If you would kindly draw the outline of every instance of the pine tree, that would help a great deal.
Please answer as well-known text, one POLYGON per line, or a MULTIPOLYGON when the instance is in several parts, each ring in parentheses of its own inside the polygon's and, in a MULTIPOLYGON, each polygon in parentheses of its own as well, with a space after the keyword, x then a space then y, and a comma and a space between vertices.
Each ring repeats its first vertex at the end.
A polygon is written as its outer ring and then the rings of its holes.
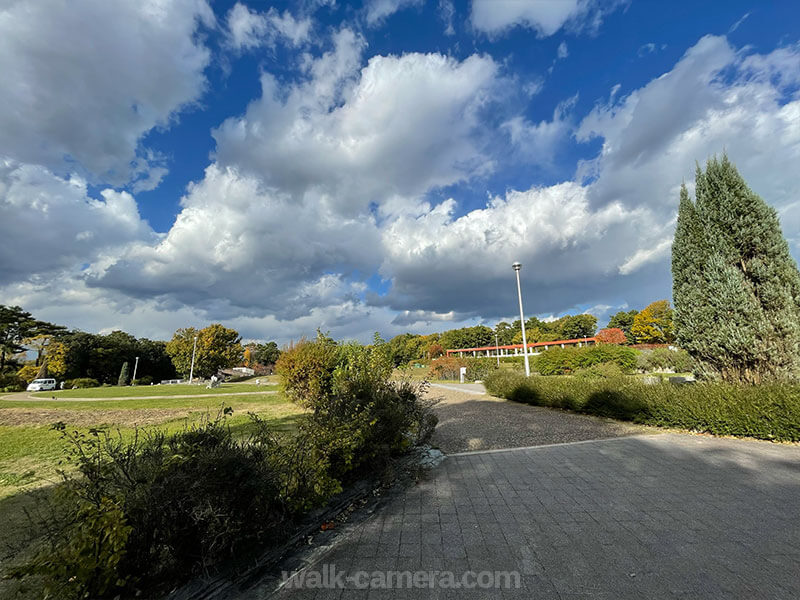
POLYGON ((118 386, 124 386, 128 385, 129 377, 129 364, 127 361, 123 363, 118 380, 118 386))
POLYGON ((675 307, 675 326, 678 343, 694 357, 701 374, 736 382, 755 383, 773 380, 790 380, 800 376, 800 275, 781 231, 777 213, 749 188, 726 155, 721 160, 709 159, 704 173, 698 165, 696 177, 695 203, 691 201, 684 185, 681 189, 678 220, 672 252, 673 296, 675 307))

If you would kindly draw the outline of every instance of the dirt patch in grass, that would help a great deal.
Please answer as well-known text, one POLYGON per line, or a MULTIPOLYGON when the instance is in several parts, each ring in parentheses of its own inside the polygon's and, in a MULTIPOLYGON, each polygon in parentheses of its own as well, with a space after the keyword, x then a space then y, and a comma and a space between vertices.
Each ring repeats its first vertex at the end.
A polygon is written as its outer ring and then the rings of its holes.
POLYGON ((0 411, 0 425, 14 426, 52 424, 60 421, 73 426, 128 425, 145 425, 156 424, 187 416, 193 411, 183 409, 141 409, 119 410, 83 410, 10 408, 0 411))

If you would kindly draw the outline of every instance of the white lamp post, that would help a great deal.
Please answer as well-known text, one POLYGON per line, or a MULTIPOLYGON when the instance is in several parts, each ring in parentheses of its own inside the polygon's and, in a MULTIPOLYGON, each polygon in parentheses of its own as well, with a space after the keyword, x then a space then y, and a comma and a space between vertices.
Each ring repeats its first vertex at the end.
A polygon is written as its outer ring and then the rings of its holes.
POLYGON ((495 333, 496 345, 496 350, 497 364, 498 368, 500 366, 499 355, 499 343, 497 333, 495 333))
POLYGON ((521 322, 523 345, 523 354, 526 378, 530 376, 530 370, 527 345, 524 315, 519 272, 521 268, 521 264, 519 262, 515 262, 512 266, 516 274, 521 322))
POLYGON ((195 359, 196 348, 197 340, 197 336, 194 336, 194 340, 192 357, 190 371, 190 376, 189 383, 191 384, 193 380, 193 371, 195 359))
POLYGON ((135 359, 135 364, 132 381, 132 384, 135 384, 137 371, 138 367, 139 358, 138 355, 135 359))

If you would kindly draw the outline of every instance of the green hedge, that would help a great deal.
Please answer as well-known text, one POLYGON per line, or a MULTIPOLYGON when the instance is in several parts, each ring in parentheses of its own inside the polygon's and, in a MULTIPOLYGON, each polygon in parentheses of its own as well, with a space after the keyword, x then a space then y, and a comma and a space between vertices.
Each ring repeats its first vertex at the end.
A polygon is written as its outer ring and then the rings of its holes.
POLYGON ((800 386, 784 384, 747 386, 709 382, 690 385, 676 385, 665 383, 649 385, 630 377, 609 378, 549 377, 526 377, 518 373, 505 371, 491 373, 485 380, 486 389, 493 395, 528 404, 566 409, 584 413, 621 419, 655 426, 674 427, 720 435, 744 436, 777 441, 800 441, 800 386))
MULTIPOLYGON (((685 350, 672 350, 665 348, 642 350, 611 344, 600 344, 590 346, 561 348, 556 346, 544 351, 540 349, 540 354, 529 357, 532 370, 543 375, 556 375, 575 374, 581 371, 591 370, 598 365, 613 364, 624 373, 630 373, 636 370, 647 372, 656 372, 673 371, 677 373, 691 372, 693 367, 692 360, 685 350)), ((523 355, 500 357, 501 363, 509 363, 521 367, 523 363, 523 355)), ((493 357, 473 360, 497 360, 493 357)))
POLYGON ((631 372, 637 367, 637 351, 623 346, 607 344, 579 347, 551 348, 534 357, 532 365, 534 369, 542 375, 559 375, 570 374, 580 369, 585 369, 603 363, 614 363, 624 372, 631 372))
MULTIPOLYGON (((641 353, 634 349, 622 346, 609 344, 602 344, 589 346, 561 348, 557 345, 546 350, 539 349, 541 354, 529 356, 531 369, 543 375, 557 375, 570 374, 582 369, 587 369, 596 365, 607 363, 613 363, 626 373, 634 371, 637 367, 637 356, 641 353)), ((498 357, 478 357, 466 356, 461 358, 457 356, 450 356, 449 360, 460 361, 463 366, 467 366, 472 363, 486 365, 485 369, 481 374, 485 377, 492 366, 496 366, 498 357)), ((524 357, 520 355, 500 356, 501 364, 517 366, 521 368, 524 363, 524 357)), ((433 360, 432 367, 437 362, 433 360)))
POLYGON ((688 353, 684 350, 680 350, 674 351, 667 348, 658 348, 653 350, 642 350, 638 356, 637 363, 638 368, 644 371, 657 372, 662 372, 671 370, 677 373, 683 373, 692 371, 693 365, 692 360, 688 353))

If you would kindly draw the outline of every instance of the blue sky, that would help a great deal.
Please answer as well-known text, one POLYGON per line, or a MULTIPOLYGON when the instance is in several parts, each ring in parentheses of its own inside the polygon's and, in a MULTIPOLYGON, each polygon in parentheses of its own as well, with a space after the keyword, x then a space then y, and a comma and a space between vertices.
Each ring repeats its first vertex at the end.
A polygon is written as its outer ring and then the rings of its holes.
POLYGON ((0 302, 19 304, 41 317, 94 332, 119 328, 162 339, 179 327, 222 321, 250 338, 288 341, 322 328, 338 336, 369 340, 372 333, 424 332, 514 317, 516 299, 511 261, 522 261, 526 312, 544 317, 585 310, 600 317, 670 295, 670 247, 680 181, 691 183, 695 162, 726 150, 755 190, 777 209, 795 257, 800 254, 800 178, 795 172, 800 153, 800 7, 795 3, 697 2, 368 0, 362 4, 328 1, 207 3, 203 0, 124 2, 114 11, 99 0, 12 3, 0 11, 0 105, 7 107, 0 118, 0 302))

